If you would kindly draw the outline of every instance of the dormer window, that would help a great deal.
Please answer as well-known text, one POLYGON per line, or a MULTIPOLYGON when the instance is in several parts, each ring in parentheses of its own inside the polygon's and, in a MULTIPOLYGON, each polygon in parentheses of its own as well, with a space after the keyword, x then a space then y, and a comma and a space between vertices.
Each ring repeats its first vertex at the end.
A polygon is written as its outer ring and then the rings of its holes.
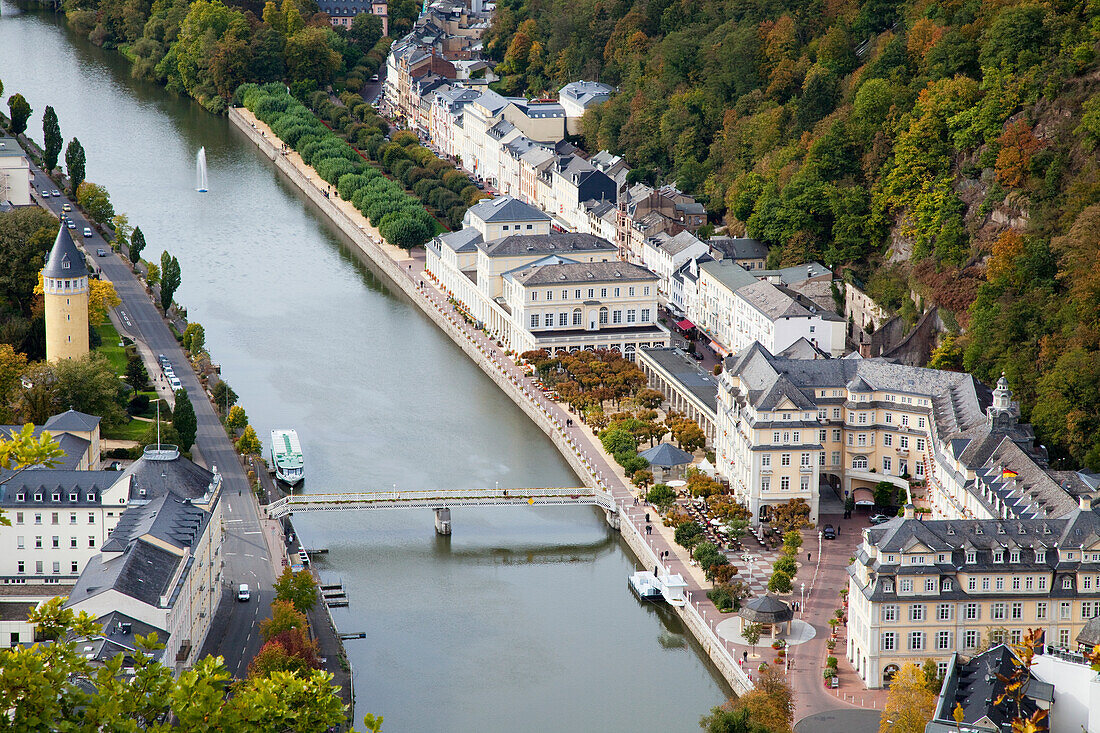
POLYGON ((892 580, 883 580, 883 588, 884 592, 894 592, 894 584, 892 580))
POLYGON ((1006 533, 1003 525, 998 525, 997 530, 998 528, 998 534, 1004 534, 1006 533))
POLYGON ((888 563, 892 563, 896 562, 895 555, 891 554, 887 556, 887 561, 888 563))
POLYGON ((1021 552, 1017 549, 1015 549, 1010 552, 1010 562, 1014 564, 1021 562, 1021 552))
POLYGON ((21 502, 25 501, 25 494, 21 492, 16 495, 16 501, 21 502))
POLYGON ((1068 576, 1063 577, 1062 586, 1063 589, 1072 589, 1072 577, 1068 576))
POLYGON ((74 502, 78 501, 79 497, 79 493, 70 493, 69 498, 70 501, 74 502))
POLYGON ((976 555, 976 551, 966 551, 966 563, 971 564, 977 561, 976 555))
POLYGON ((947 562, 946 555, 941 553, 937 555, 937 563, 942 563, 940 564, 947 562))
POLYGON ((1035 561, 1038 563, 1046 563, 1046 550, 1035 550, 1035 561))
POLYGON ((993 561, 996 563, 1003 563, 1003 550, 995 550, 993 553, 993 561))
POLYGON ((949 579, 943 579, 941 583, 941 591, 945 592, 952 590, 952 581, 949 579))
POLYGON ((978 535, 982 535, 983 533, 982 527, 979 525, 975 527, 975 534, 978 535))
POLYGON ((41 502, 43 497, 44 496, 40 493, 35 493, 34 496, 34 501, 37 502, 41 502))
POLYGON ((90 502, 94 502, 95 500, 95 495, 94 493, 91 493, 87 494, 87 501, 90 502))
POLYGON ((61 494, 58 492, 56 492, 52 494, 52 501, 57 502, 61 500, 61 494))

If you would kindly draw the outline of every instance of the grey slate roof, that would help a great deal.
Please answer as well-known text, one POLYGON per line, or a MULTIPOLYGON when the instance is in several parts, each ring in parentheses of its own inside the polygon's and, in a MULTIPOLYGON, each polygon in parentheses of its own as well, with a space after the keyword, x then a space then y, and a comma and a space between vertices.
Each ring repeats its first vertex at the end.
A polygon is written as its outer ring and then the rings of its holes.
POLYGON ((809 341, 805 337, 801 337, 785 349, 775 355, 782 358, 795 359, 823 359, 830 358, 830 355, 820 349, 809 341))
POLYGON ((765 259, 768 254, 768 247, 760 241, 749 238, 712 237, 707 242, 712 251, 717 255, 734 259, 765 259))
POLYGON ((88 273, 84 256, 73 240, 67 227, 62 223, 56 237, 43 272, 43 277, 56 278, 73 278, 86 277, 88 273))
POLYGON ((58 431, 91 432, 101 421, 100 417, 76 411, 71 409, 48 418, 44 426, 47 430, 58 431))
MULTIPOLYGON (((23 510, 48 510, 100 506, 100 495, 120 479, 121 473, 113 471, 83 471, 67 469, 42 469, 23 470, 0 485, 0 507, 23 510), (42 501, 34 501, 35 494, 41 494, 42 501), (78 494, 75 502, 70 499, 72 493, 78 494), (59 501, 53 501, 53 494, 59 494, 59 501), (20 493, 24 495, 23 501, 16 501, 20 493), (92 501, 87 500, 89 495, 95 496, 92 501)), ((12 475, 11 471, 0 472, 0 479, 12 475)))
POLYGON ((131 506, 124 512, 102 548, 104 552, 122 552, 130 542, 148 535, 181 549, 192 546, 203 531, 210 515, 204 510, 170 494, 163 494, 142 505, 131 506))
POLYGON ((486 222, 536 221, 549 221, 550 217, 536 207, 509 196, 501 196, 497 198, 483 200, 466 210, 472 215, 486 222))
POLYGON ((489 257, 535 254, 567 254, 582 251, 597 251, 616 252, 618 248, 596 235, 581 233, 553 233, 545 235, 512 235, 478 245, 489 257))
POLYGON ((106 555, 102 553, 93 556, 86 565, 69 597, 68 604, 75 604, 112 589, 146 604, 157 607, 161 596, 166 591, 181 561, 181 557, 152 544, 137 540, 122 555, 106 555))
MULTIPOLYGON (((50 430, 64 454, 52 468, 58 470, 76 470, 82 458, 90 445, 89 440, 55 429, 50 430)), ((0 433, 11 435, 21 430, 22 426, 0 426, 0 433)), ((33 431, 33 436, 38 437, 47 430, 46 426, 36 426, 33 431)), ((29 470, 42 470, 37 467, 29 470)), ((5 475, 0 471, 0 476, 5 475)))
POLYGON ((1027 717, 1040 707, 1037 701, 1042 701, 1047 708, 1053 699, 1054 687, 1028 673, 1030 680, 1026 685, 1021 710, 1017 711, 1015 702, 1007 699, 997 705, 997 701, 1005 691, 1005 678, 1009 678, 1023 664, 1007 645, 1001 644, 973 657, 968 662, 962 662, 957 655, 953 658, 938 699, 933 719, 938 724, 950 726, 950 730, 959 730, 953 714, 957 705, 963 709, 963 726, 988 720, 982 729, 999 731, 1011 728, 1011 721, 1018 711, 1027 717))
POLYGON ((739 615, 750 622, 773 623, 783 623, 793 619, 793 612, 790 605, 769 594, 765 594, 749 600, 742 603, 739 615))
POLYGON ((811 278, 831 274, 830 270, 822 264, 815 262, 811 262, 776 270, 760 270, 754 271, 758 277, 777 277, 782 284, 787 285, 799 283, 811 278))
POLYGON ((670 347, 640 349, 646 358, 656 363, 678 383, 682 389, 690 392, 699 399, 714 413, 717 409, 717 382, 715 376, 700 366, 698 362, 686 355, 682 350, 670 347))
POLYGON ((464 228, 443 234, 437 237, 439 241, 450 249, 456 252, 462 252, 475 251, 477 247, 483 240, 481 233, 476 229, 472 227, 464 227, 464 228))
POLYGON ((661 443, 637 454, 648 461, 650 465, 662 467, 671 467, 688 464, 693 461, 692 455, 668 443, 661 443))
POLYGON ((735 291, 758 282, 755 276, 731 260, 725 259, 723 260, 712 260, 705 262, 700 261, 700 269, 706 272, 719 282, 726 286, 730 291, 735 291))
POLYGON ((597 82, 587 81, 576 81, 565 85, 559 91, 560 97, 566 97, 585 107, 595 102, 601 102, 606 100, 615 89, 611 86, 597 82))
POLYGON ((206 495, 211 485, 214 474, 185 458, 178 457, 173 460, 154 460, 144 457, 131 464, 122 474, 113 474, 117 476, 124 476, 130 478, 130 501, 139 501, 144 498, 150 498, 169 493, 185 499, 198 499, 206 495))
POLYGON ((620 261, 602 262, 564 262, 542 265, 531 265, 511 275, 516 281, 526 285, 612 281, 637 282, 658 280, 657 276, 644 267, 620 261))

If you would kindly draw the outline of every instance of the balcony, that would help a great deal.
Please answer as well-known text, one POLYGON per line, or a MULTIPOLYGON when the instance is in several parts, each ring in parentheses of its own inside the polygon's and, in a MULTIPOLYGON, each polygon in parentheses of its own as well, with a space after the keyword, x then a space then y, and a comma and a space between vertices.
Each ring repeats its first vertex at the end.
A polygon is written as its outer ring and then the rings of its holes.
POLYGON ((804 465, 799 468, 800 473, 808 474, 813 472, 813 465, 804 465))

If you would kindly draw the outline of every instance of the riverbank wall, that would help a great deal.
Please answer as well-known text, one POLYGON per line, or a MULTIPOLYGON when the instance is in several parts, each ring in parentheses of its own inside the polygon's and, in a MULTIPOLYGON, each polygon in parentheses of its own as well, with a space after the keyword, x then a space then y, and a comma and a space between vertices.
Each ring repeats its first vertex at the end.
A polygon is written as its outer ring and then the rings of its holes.
MULTIPOLYGON (((289 180, 293 182, 370 261, 391 286, 401 291, 456 344, 464 351, 485 374, 547 435, 581 481, 589 488, 607 488, 586 458, 583 450, 564 425, 531 399, 524 386, 498 367, 498 359, 507 358, 471 340, 460 324, 460 315, 442 310, 422 293, 416 282, 381 244, 382 236, 370 224, 356 221, 332 199, 325 195, 316 178, 305 175, 282 151, 282 141, 254 126, 251 114, 238 108, 231 108, 228 115, 230 122, 253 142, 289 180)), ((689 602, 686 606, 673 609, 735 693, 742 694, 752 688, 752 683, 733 656, 695 606, 689 602)), ((639 528, 629 521, 615 522, 635 557, 647 568, 661 564, 655 552, 647 543, 639 528)))

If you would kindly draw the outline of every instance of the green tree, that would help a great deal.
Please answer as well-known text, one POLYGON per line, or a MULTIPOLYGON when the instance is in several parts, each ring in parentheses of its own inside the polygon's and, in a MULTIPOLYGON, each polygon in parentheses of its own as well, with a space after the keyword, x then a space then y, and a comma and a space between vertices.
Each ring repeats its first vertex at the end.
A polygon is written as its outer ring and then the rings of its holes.
POLYGON ((57 220, 48 212, 36 207, 22 207, 0 214, 0 297, 7 307, 16 309, 29 317, 34 300, 33 293, 46 255, 57 233, 57 220))
POLYGON ((84 150, 78 139, 74 137, 68 144, 65 157, 67 174, 70 181, 70 192, 75 194, 85 177, 86 158, 84 150))
POLYGON ((166 314, 172 304, 175 293, 181 283, 181 270, 177 259, 164 251, 161 256, 160 299, 163 310, 166 314))
POLYGON ((874 500, 876 505, 882 507, 889 507, 895 505, 898 488, 893 483, 886 481, 879 481, 874 488, 874 500))
POLYGON ((27 130, 27 123, 32 113, 32 109, 22 94, 16 93, 10 97, 8 101, 10 124, 10 128, 13 134, 21 134, 27 130))
POLYGON ((175 394, 176 401, 172 417, 172 424, 178 434, 180 448, 184 451, 189 451, 195 440, 197 429, 197 422, 193 406, 185 389, 178 389, 175 394))
POLYGON ((144 366, 143 361, 139 355, 135 353, 130 355, 127 360, 127 364, 125 372, 125 381, 133 387, 135 391, 143 389, 149 383, 149 376, 144 366))
POLYGON ((189 323, 184 332, 182 345, 194 355, 202 354, 205 350, 205 332, 203 326, 196 322, 189 323))
POLYGON ((239 405, 232 405, 228 413, 226 419, 226 426, 234 435, 239 431, 244 430, 248 425, 248 419, 246 414, 244 408, 239 405))
POLYGON ((140 261, 140 256, 142 251, 146 245, 146 241, 143 233, 139 227, 135 227, 131 235, 129 245, 128 252, 130 261, 135 265, 140 261))
POLYGON ((778 569, 774 570, 767 587, 770 592, 781 593, 790 593, 792 586, 792 579, 790 575, 778 569))
POLYGON ((692 521, 684 523, 677 527, 674 533, 674 539, 676 543, 686 548, 690 549, 704 537, 704 530, 698 522, 692 521))
POLYGON ((236 447, 239 453, 246 456, 257 455, 261 452, 262 446, 258 438, 254 429, 251 425, 247 425, 236 443, 236 447))
POLYGON ((83 180, 77 188, 76 195, 78 205, 95 221, 104 224, 110 221, 115 214, 113 206, 110 201, 109 195, 105 187, 83 180))
POLYGON ((58 159, 64 142, 62 138, 56 113, 52 106, 46 106, 43 116, 44 156, 44 161, 47 171, 51 171, 57 167, 58 159))
POLYGON ((287 39, 285 50, 285 61, 288 74, 291 80, 297 82, 312 81, 320 85, 329 83, 342 62, 341 57, 330 47, 328 35, 332 30, 316 27, 308 27, 290 35, 287 39))
POLYGON ((130 239, 133 230, 129 223, 128 217, 122 213, 118 213, 112 217, 110 223, 115 235, 112 244, 113 248, 117 251, 123 246, 129 246, 130 239))
MULTIPOLYGON (((178 446, 180 442, 178 434, 170 422, 162 420, 158 423, 155 419, 143 434, 140 443, 144 445, 165 444, 178 446)), ((166 412, 166 409, 161 412, 166 412)))
POLYGON ((261 637, 267 642, 293 629, 308 629, 308 622, 306 616, 301 611, 297 610, 289 600, 274 600, 271 605, 271 617, 261 622, 260 627, 261 637))
POLYGON ((661 483, 653 486, 646 495, 646 501, 662 509, 669 507, 676 500, 676 492, 666 484, 661 483))
POLYGON ((304 569, 296 572, 287 567, 275 582, 274 586, 277 600, 289 602, 298 611, 303 614, 313 609, 316 603, 317 593, 316 583, 311 573, 304 569))
POLYGON ((382 36, 382 17, 369 13, 360 13, 354 17, 348 35, 355 45, 365 54, 371 50, 382 36))
MULTIPOLYGON (((232 388, 225 380, 219 380, 212 390, 212 396, 214 404, 225 414, 228 414, 230 408, 234 406, 238 400, 238 396, 232 388)), ((247 418, 242 423, 247 424, 247 418)))
POLYGON ((106 426, 117 426, 126 419, 122 406, 120 383, 109 360, 100 352, 91 352, 78 359, 61 360, 52 367, 56 377, 56 396, 55 409, 59 411, 71 408, 88 414, 100 416, 106 426))
POLYGON ((755 655, 755 646, 759 641, 763 631, 763 626, 759 623, 755 622, 744 626, 741 633, 742 638, 749 644, 755 655))

